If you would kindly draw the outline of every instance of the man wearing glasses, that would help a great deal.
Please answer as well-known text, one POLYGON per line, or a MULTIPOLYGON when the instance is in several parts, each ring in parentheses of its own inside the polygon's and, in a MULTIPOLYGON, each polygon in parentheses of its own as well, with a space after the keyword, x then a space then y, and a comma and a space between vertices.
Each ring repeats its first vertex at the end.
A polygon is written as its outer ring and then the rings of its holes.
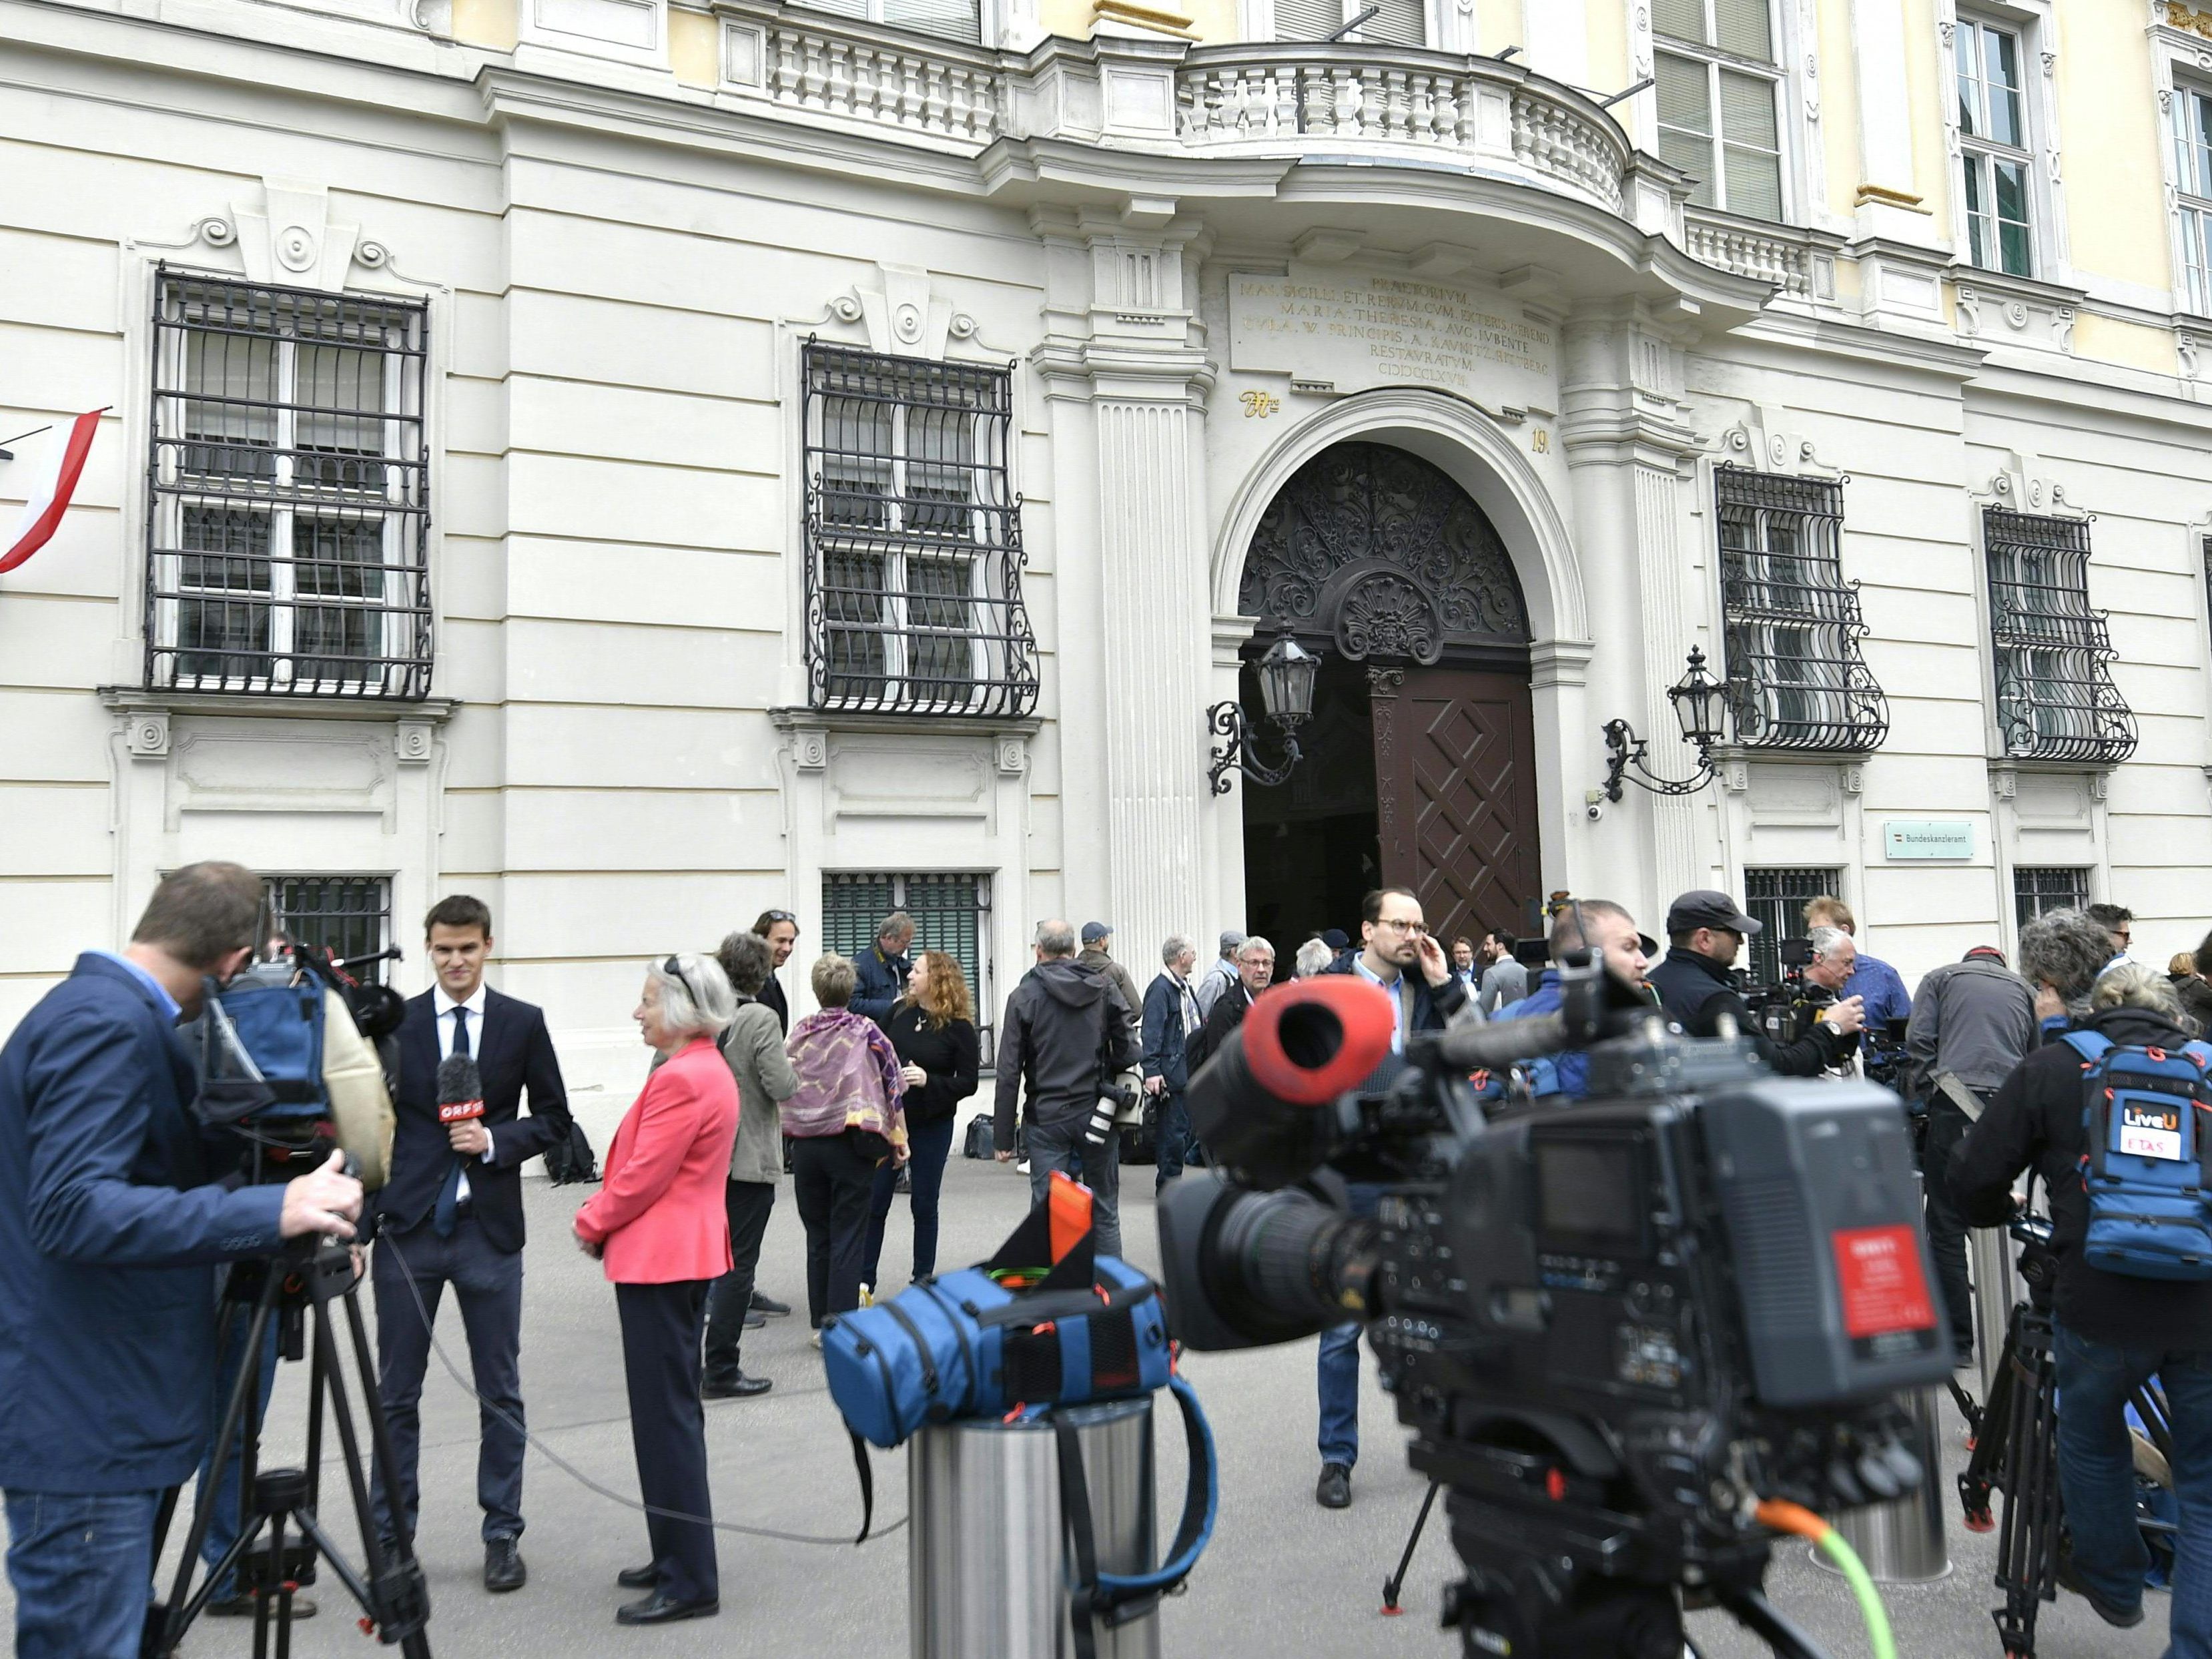
POLYGON ((1794 1044, 1776 1044, 1764 1035, 1735 988, 1731 971, 1747 939, 1759 933, 1763 924, 1744 914, 1729 895, 1702 889, 1679 896, 1667 915, 1669 953, 1649 975, 1667 1017, 1693 1037, 1716 1036, 1723 1015, 1732 1019, 1738 1033, 1751 1039, 1761 1058, 1777 1074, 1791 1077, 1817 1077, 1843 1057, 1864 1021, 1861 998, 1846 997, 1822 1010, 1808 1034, 1794 1044))
POLYGON ((2129 954, 2131 940, 2132 911, 2124 907, 2110 903, 2097 903, 2087 906, 2085 914, 2106 931, 2111 939, 2115 954, 2106 965, 2105 972, 2130 960, 2129 954))
MULTIPOLYGON (((1481 1020, 1481 1013, 1427 927, 1420 902, 1403 888, 1385 888, 1369 893, 1363 905, 1362 950, 1322 971, 1356 975, 1382 990, 1389 998, 1394 1017, 1392 1052, 1360 1087, 1363 1093, 1382 1091, 1405 1068, 1404 1052, 1407 1034, 1481 1020)), ((1360 1326, 1355 1322, 1322 1333, 1317 1358, 1318 1449, 1323 1465, 1316 1487, 1316 1501, 1326 1508, 1342 1509, 1351 1503, 1350 1475, 1357 1460, 1360 1326)), ((1371 1184, 1353 1182, 1347 1188, 1353 1213, 1373 1214, 1380 1192, 1371 1184)))

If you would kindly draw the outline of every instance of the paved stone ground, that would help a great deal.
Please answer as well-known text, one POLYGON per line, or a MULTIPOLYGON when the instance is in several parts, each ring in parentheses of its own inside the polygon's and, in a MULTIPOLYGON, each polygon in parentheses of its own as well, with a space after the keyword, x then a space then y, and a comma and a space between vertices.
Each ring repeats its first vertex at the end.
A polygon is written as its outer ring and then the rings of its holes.
MULTIPOLYGON (((905 1535, 860 1549, 811 1547, 726 1535, 721 1543, 723 1615, 653 1632, 616 1628, 616 1571, 647 1556, 641 1519, 580 1486, 535 1451, 528 1465, 524 1548, 533 1577, 522 1592, 495 1599, 483 1591, 473 1480, 476 1410, 434 1360, 424 1403, 424 1510, 420 1543, 434 1594, 433 1649, 443 1659, 611 1654, 900 1656, 908 1650, 905 1535)), ((1361 1413, 1366 1443, 1350 1510, 1328 1513, 1315 1506, 1313 1341, 1272 1351, 1191 1358, 1188 1366, 1215 1427, 1223 1461, 1221 1524, 1190 1589, 1164 1609, 1164 1659, 1289 1652, 1309 1659, 1457 1653, 1435 1623, 1441 1588, 1456 1571, 1441 1523, 1423 1540, 1398 1620, 1378 1617, 1380 1584, 1400 1551, 1425 1488, 1404 1464, 1402 1434, 1368 1366, 1361 1413)), ((570 1247, 567 1219, 588 1191, 532 1182, 523 1364, 532 1427, 556 1454, 617 1492, 635 1492, 613 1296, 596 1265, 570 1247)), ((854 1528, 859 1504, 848 1447, 801 1318, 775 1321, 747 1340, 747 1364, 777 1383, 766 1398, 710 1405, 708 1421, 718 1517, 786 1529, 834 1534, 854 1528)), ((1952 1530, 1954 1573, 1941 1583, 1887 1592, 1903 1654, 1995 1656, 1990 1540, 1952 1530)), ((947 1176, 944 1262, 986 1255, 1024 1207, 1026 1184, 1007 1168, 956 1159, 947 1176)), ((1841 1659, 1868 1650, 1846 1592, 1791 1544, 1779 1549, 1769 1594, 1841 1659)), ((2145 1626, 2112 1632, 2071 1597, 2045 1611, 2043 1653, 2052 1659, 2148 1659, 2162 1650, 2166 1599, 2155 1595, 2145 1626)), ((770 1225, 760 1282, 784 1299, 803 1304, 802 1236, 787 1188, 770 1225)), ((369 1653, 335 1583, 324 1583, 322 1616, 301 1626, 295 1651, 307 1656, 369 1653)), ((272 1462, 296 1460, 305 1367, 285 1366, 271 1427, 272 1462)), ((1156 1256, 1148 1170, 1128 1170, 1137 1180, 1124 1213, 1132 1255, 1150 1266, 1156 1256)), ((1179 1436, 1165 1423, 1158 1437, 1163 1529, 1171 1526, 1182 1480, 1179 1436)), ((1711 1659, 1765 1651, 1721 1617, 1698 1615, 1694 1635, 1711 1659)), ((246 1630, 210 1621, 185 1644, 193 1658, 250 1650, 246 1630)), ((879 1516, 905 1512, 903 1456, 877 1454, 879 1516)), ((885 1262, 902 1262, 909 1237, 903 1208, 894 1213, 885 1262)), ((456 1364, 467 1364, 458 1316, 447 1310, 439 1331, 456 1364)), ((12 1620, 12 1602, 0 1584, 0 1620, 12 1620)))

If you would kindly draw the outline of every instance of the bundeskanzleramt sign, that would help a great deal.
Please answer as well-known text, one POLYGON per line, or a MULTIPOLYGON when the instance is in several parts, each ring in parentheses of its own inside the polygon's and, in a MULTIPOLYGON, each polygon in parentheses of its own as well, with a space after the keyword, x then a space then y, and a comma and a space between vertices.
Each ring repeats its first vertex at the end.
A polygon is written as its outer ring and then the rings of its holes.
POLYGON ((1887 820, 1883 823, 1883 846, 1885 857, 1891 860, 1970 860, 1974 855, 1973 824, 1969 820, 1887 820))

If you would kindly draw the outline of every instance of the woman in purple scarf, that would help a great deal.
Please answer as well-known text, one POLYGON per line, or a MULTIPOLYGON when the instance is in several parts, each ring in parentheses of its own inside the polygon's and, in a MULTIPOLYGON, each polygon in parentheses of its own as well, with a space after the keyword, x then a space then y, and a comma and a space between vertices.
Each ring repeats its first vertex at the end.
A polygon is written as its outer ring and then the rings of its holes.
POLYGON ((830 1316, 858 1307, 874 1172, 887 1158, 902 1164, 908 1156, 901 1066, 890 1042, 874 1021, 848 1010, 858 981, 854 965, 843 957, 825 956, 811 969, 811 988, 821 1011, 797 1022, 786 1047, 799 1087, 780 1108, 782 1132, 791 1137, 795 1200, 807 1237, 807 1281, 811 1322, 817 1333, 830 1316))

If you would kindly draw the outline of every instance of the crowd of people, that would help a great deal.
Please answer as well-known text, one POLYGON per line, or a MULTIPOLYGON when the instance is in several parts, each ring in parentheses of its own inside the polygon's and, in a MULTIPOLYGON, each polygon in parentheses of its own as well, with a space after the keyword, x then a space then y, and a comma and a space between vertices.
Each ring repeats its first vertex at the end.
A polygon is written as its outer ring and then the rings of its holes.
MULTIPOLYGON (((185 867, 163 880, 123 951, 88 951, 0 1051, 0 1419, 19 1656, 136 1653, 162 1493, 197 1478, 212 1566, 237 1537, 238 1458, 216 1468, 211 1406, 250 1365, 266 1405, 276 1352, 216 1340, 209 1269, 275 1255, 288 1240, 348 1239, 373 1288, 391 1468, 374 1471, 374 1520, 388 1549, 412 1538, 417 1517, 421 1395, 435 1317, 448 1292, 459 1305, 481 1411, 477 1473, 487 1591, 523 1588, 522 1165, 573 1136, 562 1072, 541 1012, 484 983, 495 945, 489 907, 464 894, 441 899, 423 922, 434 985, 406 1003, 390 1060, 393 1134, 386 1180, 372 1194, 333 1160, 284 1182, 248 1183, 189 1111, 198 1085, 176 1028, 264 948, 261 879, 235 864, 185 867), (473 1063, 483 1113, 447 1120, 440 1079, 458 1056, 473 1063)), ((1285 965, 1271 940, 1225 931, 1206 966, 1187 936, 1161 942, 1158 970, 1139 993, 1105 922, 1044 921, 999 1024, 988 1143, 1000 1161, 1023 1160, 1033 1202, 1062 1170, 1090 1188, 1099 1249, 1118 1255, 1124 1139, 1150 1152, 1159 1188, 1204 1158, 1187 1109, 1190 1081, 1281 979, 1356 975, 1389 998, 1393 1042, 1363 1090, 1389 1086, 1415 1033, 1558 1012, 1564 963, 1584 951, 1686 1034, 1741 1037, 1784 1077, 1849 1074, 1867 1037, 1897 1045, 1899 1087, 1922 1118, 1928 1224, 1942 1304, 1962 1360, 1975 1346, 1966 1233, 2008 1218, 2019 1176, 2040 1175, 2056 1227, 2061 1474, 2073 1544, 2061 1577, 2115 1626, 2144 1616, 2124 1406, 2145 1376, 2159 1376, 2174 1421, 2172 1476, 2182 1516, 2174 1651, 2212 1654, 2212 1283, 2120 1279, 2082 1259, 2081 1064, 2054 1036, 2082 1030, 2157 1052, 2181 1051, 2212 1016, 2212 938, 2160 970, 2128 957, 2133 918, 2111 905, 2042 915, 2022 927, 2017 972, 1992 944, 1928 973, 1911 994, 1893 969, 1858 949, 1850 908, 1829 896, 1807 904, 1800 1019, 1779 1030, 1747 1003, 1735 964, 1761 926, 1725 892, 1692 890, 1668 907, 1664 954, 1624 904, 1593 897, 1555 906, 1545 939, 1433 938, 1415 894, 1389 887, 1367 895, 1354 937, 1332 929, 1300 942, 1285 965)), ((942 1183, 961 1108, 981 1084, 975 991, 954 955, 921 946, 913 917, 893 912, 857 957, 821 956, 806 975, 814 1009, 794 1022, 776 973, 797 950, 799 918, 774 908, 710 951, 678 951, 646 965, 635 1016, 652 1068, 606 1151, 602 1188, 574 1212, 573 1236, 613 1284, 651 1559, 623 1573, 620 1623, 651 1626, 719 1610, 703 1407, 773 1387, 742 1363, 745 1331, 794 1310, 757 1283, 762 1247, 787 1173, 805 1240, 805 1314, 815 1332, 882 1286, 887 1219, 902 1194, 912 1209, 910 1277, 936 1269, 942 1183)), ((1316 1354, 1318 1504, 1345 1508, 1358 1455, 1358 1326, 1325 1332, 1316 1354)), ((1591 1091, 1591 1054, 1570 1049, 1481 1082, 1494 1110, 1545 1109, 1591 1091)), ((234 1578, 210 1586, 209 1613, 252 1613, 255 1592, 234 1578)), ((1372 1212, 1379 1189, 1352 1182, 1352 1209, 1372 1212)))

